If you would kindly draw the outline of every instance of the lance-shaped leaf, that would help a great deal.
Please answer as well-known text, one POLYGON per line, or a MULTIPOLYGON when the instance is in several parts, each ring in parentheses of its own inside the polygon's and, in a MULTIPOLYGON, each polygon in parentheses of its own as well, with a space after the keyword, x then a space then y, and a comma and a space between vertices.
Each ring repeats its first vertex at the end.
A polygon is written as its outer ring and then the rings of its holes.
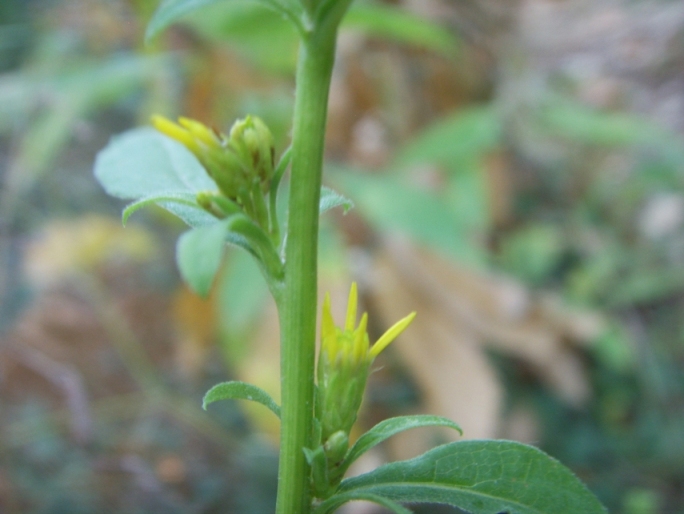
POLYGON ((342 23, 342 28, 350 28, 359 29, 372 36, 388 39, 442 53, 448 57, 453 57, 458 46, 457 38, 444 27, 419 16, 404 9, 391 5, 376 3, 358 3, 351 6, 342 23))
POLYGON ((203 399, 203 410, 210 404, 217 401, 229 399, 240 399, 253 401, 264 405, 280 419, 280 408, 270 395, 262 389, 254 385, 239 381, 222 382, 214 386, 206 393, 203 399))
POLYGON ((199 208, 196 201, 196 196, 190 193, 181 193, 167 192, 169 193, 155 194, 144 197, 126 206, 122 213, 122 224, 125 226, 130 216, 137 211, 142 208, 152 205, 175 203, 186 206, 199 208))
POLYGON ((447 504, 461 508, 472 514, 496 514, 504 512, 508 514, 603 514, 607 512, 598 500, 572 472, 557 461, 536 448, 511 441, 463 441, 440 446, 414 459, 387 464, 369 473, 343 481, 336 495, 329 498, 318 507, 316 514, 332 513, 345 499, 345 493, 370 494, 380 496, 399 502, 426 502, 447 504))
POLYGON ((349 450, 341 467, 341 474, 344 474, 351 464, 358 459, 361 455, 390 437, 406 430, 422 427, 433 426, 441 426, 451 428, 462 434, 461 428, 455 423, 447 418, 431 415, 412 415, 391 418, 380 422, 363 434, 349 450))

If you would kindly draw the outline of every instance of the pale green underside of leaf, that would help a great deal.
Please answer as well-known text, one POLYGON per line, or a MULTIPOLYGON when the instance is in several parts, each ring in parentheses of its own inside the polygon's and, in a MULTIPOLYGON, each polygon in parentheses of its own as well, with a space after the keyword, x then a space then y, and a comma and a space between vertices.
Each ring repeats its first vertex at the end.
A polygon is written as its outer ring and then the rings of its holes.
POLYGON ((253 401, 264 405, 280 419, 280 408, 268 393, 256 386, 248 383, 237 381, 231 381, 218 384, 212 387, 205 395, 203 401, 203 407, 206 411, 207 406, 212 403, 217 401, 230 399, 239 400, 237 399, 253 401))
POLYGON ((140 199, 126 206, 122 213, 122 224, 125 226, 131 215, 140 209, 150 205, 165 204, 176 204, 193 207, 197 208, 196 197, 195 195, 188 193, 176 193, 170 192, 168 193, 151 195, 140 199))
POLYGON ((329 210, 339 206, 342 206, 345 214, 354 207, 353 201, 346 197, 327 187, 323 186, 321 192, 319 206, 319 214, 322 214, 329 210))
MULTIPOLYGON (((176 215, 192 227, 198 227, 216 223, 216 218, 197 206, 191 205, 190 197, 194 198, 198 191, 217 190, 218 188, 195 157, 179 143, 148 127, 142 127, 114 137, 106 147, 98 154, 95 165, 95 176, 108 194, 123 199, 132 199, 138 202, 160 197, 155 203, 176 215), (179 198, 189 200, 179 202, 179 198)), ((138 208, 134 204, 127 207, 128 212, 124 211, 124 219, 138 208)))
MULTIPOLYGON (((338 495, 352 492, 382 496, 398 502, 426 502, 447 504, 459 507, 473 514, 498 514, 504 512, 508 514, 603 514, 607 512, 596 498, 569 469, 536 448, 511 441, 464 441, 440 446, 414 459, 387 464, 369 473, 345 480, 341 484, 338 495)), ((337 494, 322 503, 316 514, 331 512, 341 504, 337 494)))
MULTIPOLYGON (((178 217, 191 227, 201 227, 217 223, 217 218, 207 212, 199 207, 195 207, 174 202, 160 202, 159 205, 165 209, 178 217)), ((228 241, 239 246, 243 246, 244 238, 238 238, 236 239, 229 237, 228 241)))
POLYGON ((439 426, 451 428, 462 434, 461 428, 454 422, 444 417, 431 415, 410 415, 391 418, 380 422, 363 434, 349 450, 342 465, 344 473, 348 469, 351 464, 358 459, 361 455, 390 437, 406 430, 423 427, 434 426, 439 426))
POLYGON ((98 154, 95 165, 95 175, 108 194, 119 198, 136 200, 156 194, 177 194, 188 193, 195 194, 200 191, 216 190, 216 186, 199 162, 184 146, 148 127, 144 127, 129 131, 113 138, 107 146, 98 154))

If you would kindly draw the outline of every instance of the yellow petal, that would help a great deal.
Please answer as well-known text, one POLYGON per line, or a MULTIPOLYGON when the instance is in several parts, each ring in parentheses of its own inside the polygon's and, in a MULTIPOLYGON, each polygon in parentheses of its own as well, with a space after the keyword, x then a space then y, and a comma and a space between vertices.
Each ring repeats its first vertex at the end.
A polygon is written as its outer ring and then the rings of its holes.
POLYGON ((155 114, 152 118, 152 125, 160 132, 181 143, 182 143, 192 151, 194 151, 197 146, 191 134, 186 130, 169 119, 155 114))
POLYGON ((321 343, 332 342, 336 340, 336 329, 331 311, 331 303, 329 294, 327 292, 323 303, 321 325, 321 343))
POLYGON ((356 321, 357 311, 358 296, 357 291, 357 286, 356 282, 352 282, 350 291, 349 296, 347 312, 345 327, 345 331, 352 332, 356 321))
POLYGON ((413 312, 397 322, 383 334, 380 338, 370 349, 369 354, 374 359, 379 354, 402 332, 406 329, 416 316, 416 312, 413 312))
POLYGON ((201 141, 208 146, 212 147, 216 147, 220 145, 218 138, 212 129, 201 123, 201 122, 184 117, 179 117, 179 124, 190 132, 193 136, 201 141))

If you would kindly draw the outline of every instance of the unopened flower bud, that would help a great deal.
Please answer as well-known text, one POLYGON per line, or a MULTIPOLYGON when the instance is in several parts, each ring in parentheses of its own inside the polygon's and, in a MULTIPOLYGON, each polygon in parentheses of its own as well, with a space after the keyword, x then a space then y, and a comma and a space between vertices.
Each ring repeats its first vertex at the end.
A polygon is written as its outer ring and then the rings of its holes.
POLYGON ((193 153, 216 183, 222 193, 232 200, 250 204, 250 208, 255 204, 251 197, 256 183, 263 194, 268 192, 274 168, 274 148, 272 133, 260 118, 249 116, 234 123, 229 136, 208 127, 198 121, 182 117, 175 123, 161 116, 156 115, 151 118, 156 129, 181 143, 193 153))
POLYGON ((344 329, 338 328, 332 318, 329 295, 326 296, 323 306, 321 326, 321 348, 319 356, 317 374, 318 382, 317 411, 322 431, 322 440, 325 444, 338 430, 345 434, 349 433, 356 419, 362 400, 371 365, 376 356, 401 333, 411 322, 415 316, 415 312, 410 314, 395 324, 371 347, 367 331, 367 314, 363 315, 359 324, 355 329, 357 310, 357 288, 354 282, 350 290, 346 321, 344 329))
POLYGON ((258 177, 264 191, 267 192, 274 169, 274 160, 275 154, 273 137, 267 126, 258 116, 248 116, 234 123, 230 131, 229 144, 232 148, 251 169, 254 176, 258 177))

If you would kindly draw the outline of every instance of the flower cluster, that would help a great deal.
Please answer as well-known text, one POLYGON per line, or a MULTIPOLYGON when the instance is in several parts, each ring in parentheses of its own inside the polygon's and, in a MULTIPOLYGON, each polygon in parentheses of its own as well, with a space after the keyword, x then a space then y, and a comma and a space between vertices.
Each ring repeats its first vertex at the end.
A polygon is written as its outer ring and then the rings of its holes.
POLYGON ((235 122, 228 135, 208 127, 197 120, 181 117, 176 124, 163 116, 155 115, 151 120, 156 129, 182 144, 194 154, 218 186, 220 193, 207 192, 199 194, 197 200, 202 207, 218 217, 224 217, 234 213, 234 203, 264 229, 268 230, 269 216, 264 196, 269 193, 275 165, 274 161, 275 155, 273 137, 265 123, 257 116, 249 116, 235 122))
POLYGON ((340 431, 348 435, 356 419, 372 364, 375 358, 411 323, 417 313, 413 312, 396 323, 381 336, 375 344, 370 345, 367 330, 368 315, 364 313, 357 327, 356 323, 358 295, 356 283, 353 283, 350 291, 345 326, 341 328, 337 327, 332 316, 329 295, 326 296, 323 306, 321 328, 321 345, 317 373, 318 385, 317 408, 317 416, 321 424, 322 442, 326 443, 330 437, 340 431))

